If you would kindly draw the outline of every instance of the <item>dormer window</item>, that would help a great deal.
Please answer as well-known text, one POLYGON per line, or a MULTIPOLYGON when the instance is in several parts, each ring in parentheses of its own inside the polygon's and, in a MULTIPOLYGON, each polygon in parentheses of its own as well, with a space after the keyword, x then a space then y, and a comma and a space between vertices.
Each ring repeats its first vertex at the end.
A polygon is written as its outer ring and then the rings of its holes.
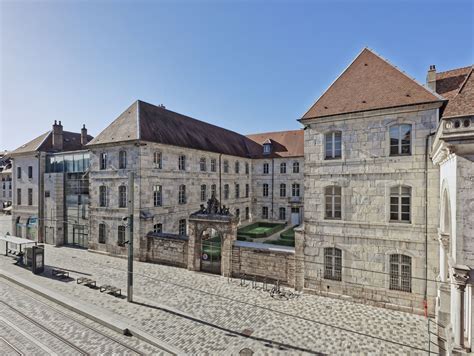
POLYGON ((266 154, 270 154, 271 152, 271 147, 272 145, 270 140, 266 140, 263 144, 263 153, 266 154))

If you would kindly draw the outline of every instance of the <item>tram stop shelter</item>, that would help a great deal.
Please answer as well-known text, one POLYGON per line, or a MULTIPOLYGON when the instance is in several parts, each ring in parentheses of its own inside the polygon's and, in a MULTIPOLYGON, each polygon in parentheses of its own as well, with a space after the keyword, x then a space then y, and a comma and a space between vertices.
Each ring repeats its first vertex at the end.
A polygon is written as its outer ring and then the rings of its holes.
POLYGON ((5 256, 8 256, 8 246, 9 244, 13 244, 19 246, 19 251, 22 252, 22 246, 33 244, 37 247, 37 243, 38 242, 27 239, 9 235, 4 235, 6 236, 0 236, 0 241, 4 241, 5 243, 5 256))

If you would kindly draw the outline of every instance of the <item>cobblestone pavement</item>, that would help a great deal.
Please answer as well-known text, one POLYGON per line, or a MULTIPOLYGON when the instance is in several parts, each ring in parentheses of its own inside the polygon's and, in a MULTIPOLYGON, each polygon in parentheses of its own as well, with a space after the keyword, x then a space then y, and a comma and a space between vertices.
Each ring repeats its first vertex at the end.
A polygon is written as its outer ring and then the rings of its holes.
POLYGON ((113 355, 165 354, 163 351, 136 338, 124 336, 80 315, 58 305, 27 290, 2 279, 0 286, 0 351, 2 355, 9 354, 16 355, 20 354, 29 355, 82 355, 86 354, 95 355, 113 355))
MULTIPOLYGON (((267 292, 247 286, 242 288, 237 281, 218 276, 192 272, 179 268, 139 262, 135 262, 134 295, 136 303, 130 304, 125 301, 76 284, 33 275, 28 271, 13 265, 10 258, 0 257, 0 268, 75 299, 99 306, 131 320, 142 329, 188 353, 237 354, 242 348, 247 347, 260 353, 279 353, 370 354, 427 354, 429 347, 432 352, 438 351, 428 341, 428 320, 420 316, 314 295, 303 295, 296 299, 285 301, 272 299, 267 292)), ((69 270, 72 277, 92 276, 99 284, 112 284, 126 291, 126 260, 66 247, 60 248, 46 246, 45 259, 47 265, 69 270)))

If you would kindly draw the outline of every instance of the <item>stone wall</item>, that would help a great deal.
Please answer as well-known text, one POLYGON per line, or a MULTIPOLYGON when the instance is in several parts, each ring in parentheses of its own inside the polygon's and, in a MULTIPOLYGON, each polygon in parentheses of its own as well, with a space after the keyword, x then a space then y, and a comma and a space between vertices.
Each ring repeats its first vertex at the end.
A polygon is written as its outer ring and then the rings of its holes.
POLYGON ((304 287, 311 291, 345 295, 371 303, 376 303, 416 312, 422 311, 425 288, 425 262, 428 258, 427 272, 429 281, 427 288, 429 313, 434 313, 434 299, 436 295, 436 285, 433 281, 437 278, 438 260, 437 230, 439 219, 439 173, 437 167, 428 161, 427 180, 425 167, 426 157, 425 152, 426 138, 437 126, 437 109, 429 106, 413 107, 366 112, 322 119, 310 123, 305 133, 305 206, 304 229, 304 287), (390 277, 390 254, 402 254, 412 257, 411 292, 402 292, 389 289, 390 277), (390 188, 397 185, 411 186, 411 218, 409 222, 390 222, 390 188), (412 125, 411 156, 390 156, 389 130, 392 125, 408 123, 412 125), (324 279, 324 248, 339 248, 342 252, 342 282, 324 279), (339 185, 342 191, 342 218, 337 220, 326 219, 324 191, 326 186, 339 185), (342 159, 324 160, 325 132, 342 131, 342 159), (424 199, 428 199, 428 210, 424 199))
POLYGON ((148 235, 146 238, 147 244, 146 257, 146 261, 149 262, 164 264, 169 265, 186 268, 188 261, 188 239, 183 237, 173 236, 160 236, 148 235))
POLYGON ((295 259, 294 248, 279 246, 273 246, 266 244, 235 241, 232 250, 232 276, 239 277, 242 273, 248 275, 255 275, 261 277, 265 277, 278 280, 282 283, 293 287, 295 279, 295 259))

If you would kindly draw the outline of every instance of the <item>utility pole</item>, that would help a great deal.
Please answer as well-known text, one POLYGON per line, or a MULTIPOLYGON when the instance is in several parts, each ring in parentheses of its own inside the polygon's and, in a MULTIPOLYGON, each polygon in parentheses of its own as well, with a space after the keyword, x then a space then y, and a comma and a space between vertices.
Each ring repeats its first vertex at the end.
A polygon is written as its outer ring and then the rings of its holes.
POLYGON ((128 226, 129 230, 128 249, 128 258, 127 291, 127 301, 132 303, 133 299, 133 225, 134 203, 134 172, 129 172, 128 177, 128 226))

